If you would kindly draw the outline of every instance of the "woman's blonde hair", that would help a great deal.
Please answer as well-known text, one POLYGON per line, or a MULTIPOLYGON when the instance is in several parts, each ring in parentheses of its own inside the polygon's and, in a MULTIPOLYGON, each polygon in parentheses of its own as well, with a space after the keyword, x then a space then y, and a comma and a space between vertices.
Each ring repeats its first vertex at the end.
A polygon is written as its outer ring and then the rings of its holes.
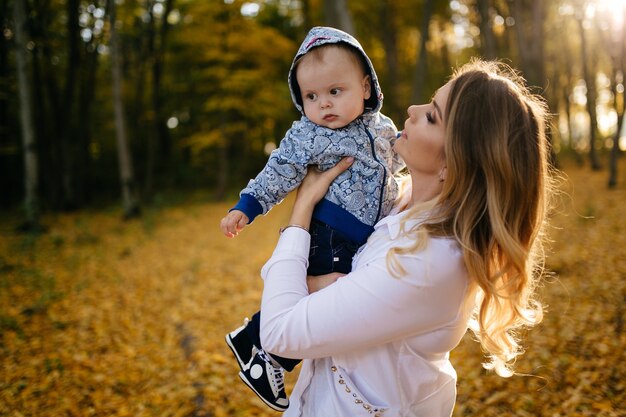
POLYGON ((515 358, 523 352, 516 334, 521 327, 534 325, 542 321, 542 306, 533 296, 543 267, 542 233, 552 184, 548 162, 548 142, 546 136, 547 109, 542 99, 530 93, 517 73, 503 63, 475 60, 458 69, 453 76, 446 109, 446 149, 447 176, 441 194, 433 201, 411 210, 410 217, 428 210, 428 218, 417 229, 405 231, 414 236, 415 244, 410 248, 396 248, 387 255, 390 268, 402 272, 395 255, 421 249, 427 236, 453 236, 461 246, 465 263, 472 281, 479 289, 477 306, 471 327, 489 358, 484 368, 495 370, 500 376, 510 376, 515 358))

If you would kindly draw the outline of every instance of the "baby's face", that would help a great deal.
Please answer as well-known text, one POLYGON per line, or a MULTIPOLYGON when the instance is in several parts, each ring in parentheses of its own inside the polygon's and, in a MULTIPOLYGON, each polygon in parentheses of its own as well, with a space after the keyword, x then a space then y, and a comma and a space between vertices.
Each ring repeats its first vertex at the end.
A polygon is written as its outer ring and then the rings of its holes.
POLYGON ((316 124, 333 129, 344 127, 361 115, 364 110, 364 101, 370 97, 370 77, 364 74, 359 65, 350 57, 348 52, 337 48, 329 48, 324 54, 322 59, 305 59, 300 62, 296 71, 296 76, 302 97, 304 112, 307 117, 316 124))

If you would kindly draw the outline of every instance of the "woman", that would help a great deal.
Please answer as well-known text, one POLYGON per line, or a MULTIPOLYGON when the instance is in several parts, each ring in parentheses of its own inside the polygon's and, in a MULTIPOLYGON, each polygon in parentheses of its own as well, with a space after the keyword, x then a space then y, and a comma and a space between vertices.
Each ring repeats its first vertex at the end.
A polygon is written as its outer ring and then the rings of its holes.
POLYGON ((470 325, 490 358, 485 367, 505 377, 512 374, 511 364, 521 352, 513 330, 538 323, 542 317, 540 304, 532 298, 538 275, 541 236, 550 184, 547 161, 547 143, 544 131, 546 110, 542 101, 531 95, 512 71, 500 64, 475 61, 460 68, 448 83, 439 89, 430 104, 409 107, 404 130, 394 146, 408 167, 407 187, 395 213, 380 221, 366 245, 355 255, 352 272, 319 291, 309 294, 306 275, 311 211, 334 177, 350 166, 346 159, 324 174, 311 172, 299 191, 288 227, 284 229, 274 254, 262 270, 265 285, 262 303, 261 338, 264 347, 273 354, 305 358, 286 416, 451 416, 456 396, 456 374, 448 358, 470 325))

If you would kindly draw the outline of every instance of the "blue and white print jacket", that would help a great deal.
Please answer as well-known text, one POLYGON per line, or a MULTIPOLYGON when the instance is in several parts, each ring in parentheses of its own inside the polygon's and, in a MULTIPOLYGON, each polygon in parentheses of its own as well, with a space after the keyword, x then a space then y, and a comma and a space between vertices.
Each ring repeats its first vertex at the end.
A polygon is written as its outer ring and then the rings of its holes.
POLYGON ((398 193, 398 185, 394 177, 405 165, 391 148, 397 134, 397 129, 391 120, 380 112, 384 100, 373 65, 360 44, 354 37, 337 29, 326 27, 314 27, 307 35, 294 58, 288 78, 292 99, 296 107, 302 114, 301 119, 293 123, 277 149, 272 152, 265 167, 240 193, 240 200, 233 209, 244 211, 251 223, 257 215, 266 213, 285 198, 287 194, 299 186, 307 172, 307 166, 316 165, 323 170, 333 167, 342 157, 351 156, 355 158, 353 165, 333 182, 323 200, 316 206, 313 217, 325 223, 361 245, 374 230, 374 224, 390 212, 398 193), (300 92, 296 79, 294 63, 311 49, 320 45, 345 42, 357 49, 362 55, 367 65, 371 79, 371 96, 365 103, 364 113, 348 125, 339 129, 331 129, 314 124, 304 114, 300 92))

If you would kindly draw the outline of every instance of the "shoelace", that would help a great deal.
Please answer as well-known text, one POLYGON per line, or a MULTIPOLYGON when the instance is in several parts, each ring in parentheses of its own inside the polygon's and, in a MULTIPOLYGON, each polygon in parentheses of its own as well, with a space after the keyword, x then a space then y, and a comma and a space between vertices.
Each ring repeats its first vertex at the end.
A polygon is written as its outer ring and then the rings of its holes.
POLYGON ((264 350, 259 350, 258 354, 264 361, 271 365, 271 372, 269 375, 269 381, 272 386, 273 390, 277 396, 284 388, 284 373, 282 368, 274 366, 271 359, 264 350))
POLYGON ((280 368, 272 367, 273 371, 273 375, 270 378, 270 380, 277 390, 279 392, 281 392, 284 388, 284 373, 282 369, 283 368, 280 368))

